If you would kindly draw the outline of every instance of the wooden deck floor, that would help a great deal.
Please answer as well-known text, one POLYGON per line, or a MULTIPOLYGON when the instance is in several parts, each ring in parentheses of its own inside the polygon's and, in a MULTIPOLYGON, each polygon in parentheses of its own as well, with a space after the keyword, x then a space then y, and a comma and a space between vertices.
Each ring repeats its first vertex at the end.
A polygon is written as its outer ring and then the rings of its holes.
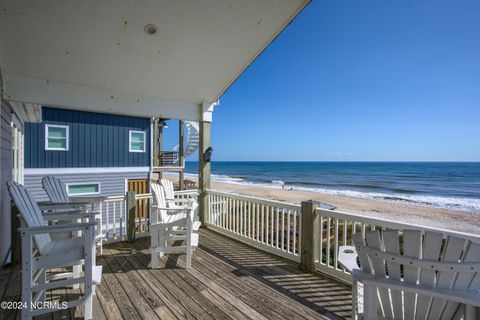
MULTIPOLYGON (((183 256, 172 256, 162 260, 163 268, 154 270, 148 268, 150 258, 148 254, 149 238, 139 240, 132 244, 120 243, 105 246, 104 255, 98 257, 98 262, 104 266, 102 285, 98 286, 94 302, 94 319, 286 319, 339 319, 348 318, 351 313, 351 288, 340 284, 328 278, 299 271, 297 265, 229 239, 210 231, 201 231, 200 246, 194 254, 193 268, 189 270, 183 269, 184 263, 183 256)), ((3 301, 18 301, 20 292, 19 282, 20 277, 18 268, 2 269, 0 276, 0 295, 3 301)), ((83 317, 80 308, 48 314, 41 319, 70 319, 83 317)), ((64 290, 48 294, 51 299, 72 299, 79 293, 72 290, 64 290)), ((12 319, 19 316, 19 312, 0 310, 0 319, 12 319)))

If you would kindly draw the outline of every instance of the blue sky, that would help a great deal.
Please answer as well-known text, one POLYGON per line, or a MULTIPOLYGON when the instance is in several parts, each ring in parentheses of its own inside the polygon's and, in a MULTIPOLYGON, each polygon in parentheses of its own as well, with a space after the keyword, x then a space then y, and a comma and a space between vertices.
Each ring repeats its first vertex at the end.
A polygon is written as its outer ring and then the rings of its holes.
MULTIPOLYGON (((215 110, 212 132, 212 142, 215 160, 384 161, 480 161, 480 1, 428 0, 418 1, 384 0, 368 1, 314 0, 300 15, 248 69, 234 84, 222 98, 220 106, 215 110)), ((176 131, 170 130, 169 138, 175 136, 176 131)))

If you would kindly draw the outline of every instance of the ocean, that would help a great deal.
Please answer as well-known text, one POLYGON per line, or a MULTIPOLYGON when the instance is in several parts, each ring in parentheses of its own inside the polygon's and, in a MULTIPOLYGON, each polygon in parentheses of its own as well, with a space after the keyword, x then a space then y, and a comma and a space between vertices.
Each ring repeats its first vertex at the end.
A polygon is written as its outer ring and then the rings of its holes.
MULTIPOLYGON (((212 163, 212 179, 231 183, 260 185, 275 188, 286 188, 296 190, 305 190, 322 193, 368 199, 380 199, 389 201, 414 203, 430 206, 462 210, 480 213, 480 162, 304 162, 251 162, 217 161, 212 163)), ((186 172, 192 174, 197 173, 197 162, 186 162, 186 172)))

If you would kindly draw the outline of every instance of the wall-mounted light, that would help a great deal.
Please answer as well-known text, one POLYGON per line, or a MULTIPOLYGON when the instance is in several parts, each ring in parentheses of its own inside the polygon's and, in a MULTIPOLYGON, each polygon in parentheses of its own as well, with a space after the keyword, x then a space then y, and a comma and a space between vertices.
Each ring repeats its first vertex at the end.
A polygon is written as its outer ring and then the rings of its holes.
POLYGON ((206 162, 211 162, 212 152, 213 154, 213 149, 214 148, 211 147, 207 148, 203 155, 203 160, 206 162))

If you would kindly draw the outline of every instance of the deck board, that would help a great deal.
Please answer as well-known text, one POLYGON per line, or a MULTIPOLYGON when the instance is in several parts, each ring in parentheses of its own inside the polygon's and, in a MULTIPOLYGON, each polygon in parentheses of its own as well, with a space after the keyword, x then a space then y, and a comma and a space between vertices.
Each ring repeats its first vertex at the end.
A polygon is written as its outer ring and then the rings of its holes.
MULTIPOLYGON (((104 254, 96 259, 98 263, 103 265, 102 285, 98 286, 94 298, 94 319, 101 319, 281 319, 285 320, 298 319, 340 319, 349 318, 351 314, 351 288, 322 275, 306 273, 300 270, 297 264, 253 248, 208 230, 201 230, 200 245, 193 255, 192 269, 185 269, 185 259, 183 255, 172 255, 161 259, 161 268, 153 270, 149 268, 150 256, 148 252, 149 238, 140 239, 131 244, 122 242, 104 246, 104 254)), ((19 267, 0 270, 0 294, 3 300, 18 301, 20 293, 20 276, 19 267)), ((82 307, 53 313, 36 319, 74 319, 83 317, 82 307)), ((49 292, 49 299, 63 299, 74 300, 82 290, 63 289, 49 292)), ((8 319, 19 316, 20 312, 0 310, 0 319, 8 319)))

